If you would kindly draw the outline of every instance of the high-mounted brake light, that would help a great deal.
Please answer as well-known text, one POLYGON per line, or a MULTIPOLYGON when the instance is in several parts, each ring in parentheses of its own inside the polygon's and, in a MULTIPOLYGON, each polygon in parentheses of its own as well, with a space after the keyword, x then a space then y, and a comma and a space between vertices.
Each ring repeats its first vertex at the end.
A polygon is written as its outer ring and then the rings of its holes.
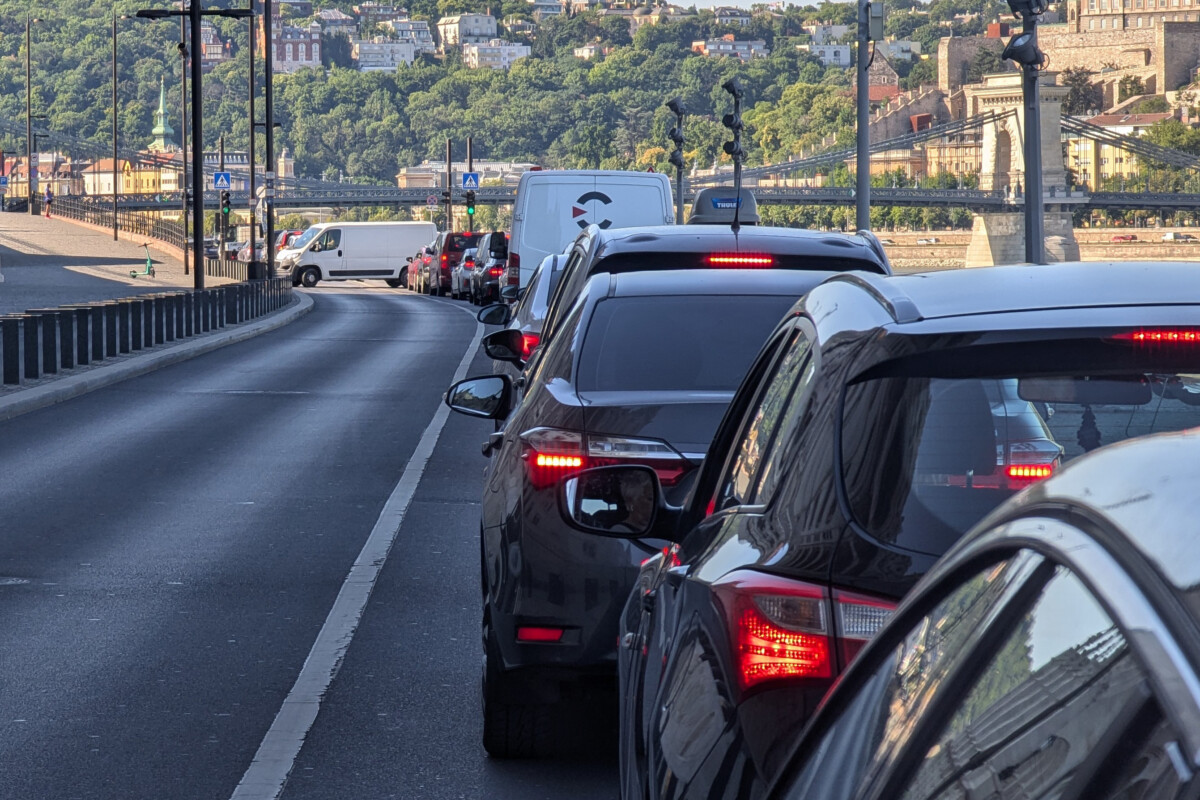
POLYGON ((717 581, 713 587, 726 613, 734 658, 743 692, 769 680, 830 679, 848 663, 891 615, 894 605, 887 601, 838 590, 831 593, 824 587, 748 570, 738 570, 717 581))
POLYGON ((1173 329, 1147 329, 1117 334, 1110 338, 1120 341, 1130 341, 1141 344, 1200 344, 1200 329, 1188 328, 1177 328, 1173 329))
POLYGON ((768 255, 726 254, 715 254, 706 257, 706 263, 711 266, 718 267, 741 268, 752 268, 773 266, 775 262, 774 256, 768 255))
POLYGON ((1007 467, 1007 475, 1010 479, 1017 480, 1026 480, 1031 482, 1036 480, 1043 479, 1050 476, 1054 468, 1052 464, 1025 464, 1023 465, 1014 465, 1007 467))

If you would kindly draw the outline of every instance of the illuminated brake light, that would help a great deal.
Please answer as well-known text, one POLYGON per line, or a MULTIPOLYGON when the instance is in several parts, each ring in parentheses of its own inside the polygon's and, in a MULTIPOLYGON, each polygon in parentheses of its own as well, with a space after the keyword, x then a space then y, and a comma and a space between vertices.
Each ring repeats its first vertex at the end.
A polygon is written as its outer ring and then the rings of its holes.
POLYGON ((655 470, 663 486, 672 486, 693 467, 689 461, 665 442, 652 439, 641 439, 599 434, 585 435, 581 432, 552 428, 536 428, 521 434, 529 481, 534 488, 548 488, 574 473, 591 467, 633 464, 648 466, 655 470))
POLYGON ((829 591, 824 587, 751 570, 736 570, 713 584, 713 589, 726 613, 734 661, 741 689, 745 691, 764 683, 781 680, 832 679, 889 619, 895 606, 889 601, 839 590, 829 591))
POLYGON ((554 643, 562 641, 564 630, 560 628, 523 626, 517 628, 516 636, 517 642, 548 643, 554 643))
POLYGON ((488 270, 489 275, 494 277, 503 274, 504 270, 502 267, 493 267, 488 270))
POLYGON ((1200 344, 1200 329, 1154 329, 1142 330, 1118 334, 1111 338, 1121 341, 1129 341, 1141 344, 1200 344))
POLYGON ((533 488, 541 489, 556 485, 559 480, 587 466, 585 458, 583 433, 553 428, 536 428, 522 433, 523 454, 526 464, 528 479, 533 488))
POLYGON ((1049 464, 1025 464, 1023 465, 1012 465, 1006 468, 1007 476, 1011 479, 1033 481, 1043 479, 1050 476, 1053 470, 1053 465, 1049 464))
POLYGON ((581 468, 584 462, 583 458, 579 456, 557 455, 537 453, 535 459, 536 466, 540 467, 561 468, 581 468))
POLYGON ((711 266, 720 267, 742 268, 751 267, 766 267, 773 266, 775 262, 774 257, 769 255, 711 255, 706 258, 706 262, 711 266))

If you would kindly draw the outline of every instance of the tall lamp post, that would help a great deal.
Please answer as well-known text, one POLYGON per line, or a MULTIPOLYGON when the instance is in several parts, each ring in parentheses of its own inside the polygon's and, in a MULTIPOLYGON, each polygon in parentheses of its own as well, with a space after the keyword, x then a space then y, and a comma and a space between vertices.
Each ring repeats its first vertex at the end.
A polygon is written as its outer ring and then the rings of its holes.
POLYGON ((1024 213, 1025 231, 1025 261, 1032 264, 1045 264, 1044 241, 1044 210, 1042 186, 1040 97, 1038 75, 1045 65, 1047 56, 1037 47, 1037 22, 1044 9, 1041 0, 1008 0, 1011 9, 1023 22, 1023 31, 1012 38, 1002 53, 1003 58, 1015 61, 1021 68, 1023 76, 1022 87, 1024 110, 1024 161, 1025 183, 1024 213))
POLYGON ((880 41, 883 37, 883 0, 858 0, 857 23, 856 70, 857 89, 856 96, 856 230, 866 231, 870 229, 870 173, 869 110, 869 70, 874 57, 874 48, 869 49, 870 43, 880 41))
POLYGON ((253 15, 250 19, 248 38, 249 107, 249 140, 248 149, 249 171, 248 191, 250 220, 248 245, 249 245, 250 260, 256 260, 256 179, 255 168, 256 131, 255 122, 255 30, 256 22, 253 15))
POLYGON ((113 163, 112 167, 113 187, 113 205, 112 230, 114 242, 118 240, 118 96, 118 60, 117 37, 117 19, 129 19, 128 15, 117 15, 114 5, 112 20, 112 89, 113 135, 113 163))
POLYGON ((273 196, 274 184, 272 177, 276 169, 274 143, 273 71, 274 43, 272 33, 272 0, 264 0, 263 18, 264 22, 264 41, 265 61, 264 65, 265 135, 265 157, 266 173, 265 177, 266 249, 269 278, 275 278, 275 249, 273 196))
POLYGON ((40 19, 27 17, 25 29, 25 62, 26 84, 27 156, 27 185, 28 210, 31 215, 37 215, 34 200, 34 184, 36 176, 36 170, 33 165, 33 141, 31 103, 31 23, 40 23, 40 19))

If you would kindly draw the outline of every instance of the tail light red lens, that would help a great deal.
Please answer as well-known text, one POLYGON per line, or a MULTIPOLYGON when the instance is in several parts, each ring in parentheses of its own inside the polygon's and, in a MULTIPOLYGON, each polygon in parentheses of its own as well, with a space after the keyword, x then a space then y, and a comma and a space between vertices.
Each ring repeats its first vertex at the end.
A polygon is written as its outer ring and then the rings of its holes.
POLYGON ((520 257, 518 253, 509 252, 507 267, 508 268, 507 283, 509 285, 519 286, 520 280, 520 257))
POLYGON ((504 273, 504 268, 500 267, 493 267, 489 268, 488 272, 490 276, 495 277, 499 276, 504 273))
POLYGON ((561 628, 547 627, 524 626, 517 628, 516 637, 518 642, 533 643, 556 643, 562 640, 565 631, 561 628))
POLYGON ((895 606, 886 601, 841 591, 830 592, 824 587, 748 570, 738 570, 716 582, 713 587, 726 613, 734 660, 743 692, 766 682, 783 680, 831 679, 843 668, 890 616, 895 606))
POLYGON ((1009 466, 1006 471, 1007 476, 1013 480, 1026 480, 1031 482, 1037 480, 1049 477, 1054 468, 1052 464, 1030 464, 1026 465, 1017 465, 1009 466))
POLYGON ((553 428, 536 428, 521 434, 528 477, 533 488, 546 488, 557 484, 559 480, 581 470, 593 467, 628 464, 641 464, 653 468, 664 486, 674 485, 691 467, 691 463, 666 443, 658 440, 590 434, 553 428))
POLYGON ((1128 341, 1140 344, 1200 344, 1200 329, 1188 328, 1173 328, 1169 329, 1148 329, 1118 334, 1111 338, 1120 341, 1128 341))
POLYGON ((522 335, 522 358, 528 360, 532 354, 533 350, 537 347, 540 341, 540 336, 537 334, 531 334, 527 333, 522 335))
POLYGON ((714 254, 707 257, 706 261, 709 266, 727 268, 766 268, 775 265, 775 259, 772 255, 760 254, 714 254))

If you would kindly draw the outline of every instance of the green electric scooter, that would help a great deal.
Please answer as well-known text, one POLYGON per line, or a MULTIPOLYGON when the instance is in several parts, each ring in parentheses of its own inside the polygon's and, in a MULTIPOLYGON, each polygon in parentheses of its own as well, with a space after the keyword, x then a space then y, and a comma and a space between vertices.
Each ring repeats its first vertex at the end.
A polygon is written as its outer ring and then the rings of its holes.
POLYGON ((155 277, 155 272, 152 259, 149 252, 148 244, 143 244, 143 246, 146 250, 146 265, 144 271, 131 270, 129 274, 131 278, 134 278, 143 275, 151 277, 155 277))

